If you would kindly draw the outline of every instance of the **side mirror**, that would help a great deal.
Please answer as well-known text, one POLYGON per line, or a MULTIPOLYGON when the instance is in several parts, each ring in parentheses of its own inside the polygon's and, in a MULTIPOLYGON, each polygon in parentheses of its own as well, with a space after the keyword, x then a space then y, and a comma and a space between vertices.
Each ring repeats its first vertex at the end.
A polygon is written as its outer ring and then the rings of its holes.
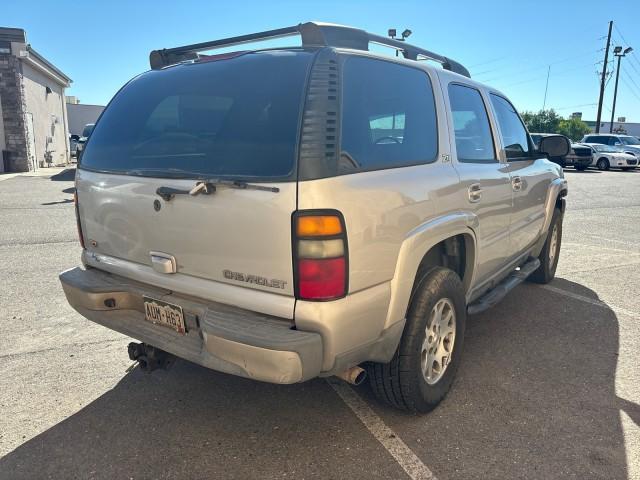
POLYGON ((570 142, 568 138, 562 135, 549 135, 541 138, 538 149, 540 153, 546 154, 549 157, 562 157, 568 155, 571 149, 570 142))
POLYGON ((617 141, 614 143, 614 146, 621 146, 622 144, 621 142, 617 141))
POLYGON ((72 134, 70 137, 70 139, 73 141, 77 141, 75 142, 79 141, 80 137, 79 135, 72 134))

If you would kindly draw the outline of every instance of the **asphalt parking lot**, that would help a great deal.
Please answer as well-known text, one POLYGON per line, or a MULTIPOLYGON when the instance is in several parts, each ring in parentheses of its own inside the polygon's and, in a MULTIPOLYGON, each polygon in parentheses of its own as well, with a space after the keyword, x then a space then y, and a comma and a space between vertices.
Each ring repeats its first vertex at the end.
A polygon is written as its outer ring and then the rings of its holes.
POLYGON ((321 379, 294 386, 274 386, 231 377, 180 360, 171 371, 146 375, 130 367, 125 348, 130 339, 86 321, 68 306, 56 277, 60 271, 78 265, 79 254, 72 200, 72 172, 50 176, 19 176, 0 180, 0 397, 0 479, 26 478, 136 478, 427 478, 450 479, 505 478, 640 479, 640 187, 640 172, 567 171, 570 190, 558 276, 548 287, 524 283, 495 308, 469 319, 463 363, 452 391, 439 408, 427 416, 408 415, 377 404, 366 387, 333 386, 321 379))

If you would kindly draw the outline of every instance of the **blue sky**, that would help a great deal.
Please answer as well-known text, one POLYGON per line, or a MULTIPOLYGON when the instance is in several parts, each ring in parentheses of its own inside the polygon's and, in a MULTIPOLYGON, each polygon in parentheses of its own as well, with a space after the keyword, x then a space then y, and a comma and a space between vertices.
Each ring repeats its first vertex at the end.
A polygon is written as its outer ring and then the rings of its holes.
MULTIPOLYGON (((634 46, 637 51, 623 59, 616 114, 640 123, 640 1, 542 0, 479 1, 475 0, 431 1, 326 0, 320 1, 172 1, 155 0, 83 2, 22 0, 2 6, 1 26, 23 27, 32 46, 75 80, 68 94, 78 96, 83 103, 106 104, 121 85, 134 75, 148 69, 149 50, 292 25, 309 19, 352 25, 384 35, 389 27, 412 29, 411 43, 454 58, 469 68, 473 77, 504 91, 520 110, 539 110, 543 105, 547 68, 551 65, 547 104, 565 116, 581 110, 585 119, 595 119, 599 82, 596 72, 601 66, 608 20, 614 20, 613 43, 634 46)), ((609 119, 615 81, 612 77, 607 86, 603 119, 609 119)), ((290 39, 279 44, 292 44, 290 39)))

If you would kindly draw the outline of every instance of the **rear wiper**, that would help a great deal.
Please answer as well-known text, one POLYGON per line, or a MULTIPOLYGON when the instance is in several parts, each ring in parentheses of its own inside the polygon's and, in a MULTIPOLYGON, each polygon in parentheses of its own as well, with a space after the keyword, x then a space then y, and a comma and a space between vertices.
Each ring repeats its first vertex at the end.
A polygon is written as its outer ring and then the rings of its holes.
POLYGON ((195 196, 201 194, 209 195, 215 193, 218 187, 223 187, 239 189, 266 191, 276 193, 280 191, 278 187, 269 187, 261 185, 248 183, 244 181, 238 180, 210 179, 197 181, 194 187, 189 190, 185 190, 162 186, 156 190, 156 194, 162 197, 165 201, 169 201, 177 195, 188 195, 195 196))

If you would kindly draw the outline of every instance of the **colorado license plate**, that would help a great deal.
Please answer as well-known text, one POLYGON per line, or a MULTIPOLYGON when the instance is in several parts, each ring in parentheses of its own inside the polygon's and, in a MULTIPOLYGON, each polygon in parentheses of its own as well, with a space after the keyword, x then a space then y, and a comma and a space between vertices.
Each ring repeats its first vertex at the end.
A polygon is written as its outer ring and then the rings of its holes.
POLYGON ((143 297, 145 313, 145 319, 152 323, 170 328, 184 335, 186 330, 183 311, 180 306, 175 305, 145 296, 143 297))

